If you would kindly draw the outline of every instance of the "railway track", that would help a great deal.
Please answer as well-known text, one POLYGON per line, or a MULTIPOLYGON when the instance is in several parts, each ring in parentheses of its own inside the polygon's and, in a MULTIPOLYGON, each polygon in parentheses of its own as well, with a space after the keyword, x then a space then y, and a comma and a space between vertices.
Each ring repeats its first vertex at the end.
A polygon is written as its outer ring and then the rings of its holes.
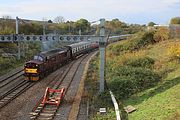
POLYGON ((12 88, 8 91, 4 93, 4 94, 0 96, 0 109, 6 105, 14 99, 24 92, 36 83, 29 82, 24 80, 25 81, 20 82, 19 84, 12 88))
POLYGON ((22 79, 24 78, 20 78, 23 76, 23 69, 20 68, 20 69, 13 71, 8 75, 8 74, 5 75, 0 77, 0 109, 2 108, 13 100, 21 94, 27 90, 35 84, 36 82, 35 83, 24 80, 22 79))
POLYGON ((5 75, 0 77, 0 89, 4 87, 17 79, 23 76, 23 69, 20 68, 19 70, 15 71, 11 72, 13 73, 7 74, 5 75))
POLYGON ((7 80, 8 79, 17 74, 23 71, 23 67, 20 67, 4 75, 0 76, 0 83, 7 80))
MULTIPOLYGON (((69 87, 70 86, 75 74, 76 74, 77 71, 79 66, 83 60, 84 59, 88 56, 86 55, 84 55, 84 56, 80 58, 76 61, 71 64, 69 68, 65 70, 65 71, 61 77, 59 75, 54 78, 55 79, 53 80, 57 82, 53 82, 54 83, 49 86, 50 87, 53 89, 58 89, 65 88, 65 96, 67 91, 68 91, 69 87)), ((40 119, 38 120, 45 119, 50 120, 54 118, 58 110, 59 106, 51 105, 52 104, 47 104, 43 105, 42 103, 43 97, 42 97, 33 109, 31 113, 30 111, 30 118, 31 120, 40 119)), ((58 94, 51 94, 50 98, 51 97, 54 98, 58 94)))

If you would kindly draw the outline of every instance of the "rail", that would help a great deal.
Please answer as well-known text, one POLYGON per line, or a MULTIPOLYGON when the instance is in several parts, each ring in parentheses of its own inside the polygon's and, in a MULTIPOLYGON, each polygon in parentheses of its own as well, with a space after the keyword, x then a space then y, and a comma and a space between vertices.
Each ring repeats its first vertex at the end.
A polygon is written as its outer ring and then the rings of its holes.
MULTIPOLYGON (((55 90, 60 89, 65 88, 67 89, 63 92, 64 96, 68 90, 73 79, 80 65, 83 60, 84 59, 85 59, 87 55, 84 55, 82 58, 77 61, 72 63, 66 71, 65 71, 60 79, 59 78, 57 75, 56 78, 58 81, 52 86, 50 87, 55 90), (64 80, 67 83, 63 84, 64 80), (68 77, 67 74, 70 74, 68 77), (67 76, 67 80, 65 80, 66 78, 67 76), (71 71, 72 73, 69 72, 71 71), (73 70, 70 70, 71 69, 73 70)), ((59 105, 57 106, 53 106, 55 105, 49 104, 43 105, 43 98, 41 98, 33 109, 32 112, 28 113, 30 114, 30 118, 31 120, 40 119, 50 119, 48 120, 54 119, 55 115, 56 117, 56 112, 58 111, 59 105)), ((54 95, 56 94, 52 94, 51 98, 54 98, 54 95)))
POLYGON ((4 106, 8 104, 17 97, 28 89, 36 83, 31 83, 27 81, 24 81, 22 82, 13 88, 8 91, 4 94, 0 96, 0 109, 4 107, 4 106))

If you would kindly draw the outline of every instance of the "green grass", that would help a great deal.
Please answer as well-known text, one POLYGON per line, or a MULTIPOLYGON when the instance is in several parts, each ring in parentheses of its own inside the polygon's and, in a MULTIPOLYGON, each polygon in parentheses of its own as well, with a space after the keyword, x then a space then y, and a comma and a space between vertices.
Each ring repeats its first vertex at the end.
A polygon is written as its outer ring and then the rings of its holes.
MULTIPOLYGON (((121 73, 117 70, 127 65, 135 68, 137 67, 146 68, 151 71, 158 74, 159 78, 157 83, 152 86, 146 87, 145 89, 141 90, 130 96, 126 96, 129 98, 122 97, 117 100, 120 105, 121 108, 126 107, 124 106, 131 105, 138 109, 134 112, 128 115, 129 120, 180 120, 180 48, 180 39, 175 39, 177 40, 172 40, 162 41, 158 43, 148 44, 141 46, 137 49, 133 49, 129 48, 131 41, 123 41, 116 43, 118 44, 113 44, 109 46, 106 52, 106 80, 108 85, 118 76, 114 73, 121 73), (153 62, 149 64, 145 58, 148 58, 148 60, 152 60, 153 62)), ((92 84, 92 88, 96 86, 96 90, 97 90, 97 83, 99 83, 98 79, 99 75, 98 74, 99 69, 98 67, 100 62, 96 59, 94 62, 92 70, 89 74, 93 74, 88 76, 89 81, 96 84, 92 84)), ((115 114, 113 106, 107 106, 110 112, 108 112, 106 116, 97 115, 93 120, 108 120, 115 119, 115 114)), ((99 99, 93 101, 93 105, 100 105, 104 104, 107 105, 108 101, 105 94, 104 102, 97 102, 101 100, 99 99)), ((113 91, 117 98, 118 96, 123 89, 113 91)), ((145 75, 145 77, 141 77, 141 79, 146 80, 152 77, 145 75)), ((142 75, 137 73, 130 73, 127 77, 134 75, 142 75)), ((117 82, 120 78, 116 79, 117 82)), ((125 116, 127 114, 122 114, 125 116)), ((136 78, 139 80, 139 77, 136 78)), ((99 108, 97 107, 96 111, 99 108)), ((94 97, 92 94, 92 98, 94 97)), ((94 93, 97 91, 92 92, 94 93)), ((122 73, 127 71, 127 70, 122 73)))
POLYGON ((180 77, 177 77, 177 78, 170 80, 159 86, 154 88, 138 94, 133 96, 127 100, 124 101, 124 104, 127 105, 133 105, 136 109, 137 107, 137 111, 134 112, 129 115, 129 120, 168 120, 172 118, 177 119, 176 116, 179 117, 180 113, 178 113, 178 109, 180 109, 180 103, 179 105, 180 99, 180 91, 179 93, 180 87, 180 77))
POLYGON ((154 66, 157 72, 158 71, 164 72, 163 76, 163 80, 156 86, 152 88, 139 93, 133 96, 126 100, 124 100, 124 105, 133 105, 136 109, 137 107, 137 111, 133 112, 134 113, 129 114, 129 120, 179 120, 180 118, 180 65, 178 60, 170 60, 168 56, 167 47, 167 45, 171 43, 178 44, 180 43, 172 42, 164 42, 157 44, 154 46, 150 46, 148 50, 148 56, 155 59, 159 63, 154 66))

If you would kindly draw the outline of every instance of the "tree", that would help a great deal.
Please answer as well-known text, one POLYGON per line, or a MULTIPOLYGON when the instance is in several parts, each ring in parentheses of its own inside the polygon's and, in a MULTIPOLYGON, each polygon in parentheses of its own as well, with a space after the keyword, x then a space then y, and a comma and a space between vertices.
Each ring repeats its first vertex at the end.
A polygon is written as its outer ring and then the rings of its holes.
POLYGON ((12 17, 8 15, 5 15, 1 17, 4 18, 2 19, 8 20, 12 19, 12 17))
POLYGON ((112 19, 112 21, 107 21, 106 20, 105 27, 108 31, 107 30, 108 33, 111 32, 111 34, 115 34, 113 35, 118 34, 116 35, 124 33, 124 28, 127 28, 127 24, 123 22, 118 19, 112 19))
POLYGON ((61 16, 58 16, 54 19, 54 23, 64 23, 65 22, 65 18, 61 16))
POLYGON ((157 25, 153 22, 149 22, 148 25, 148 26, 152 26, 157 25))
POLYGON ((77 20, 75 24, 76 26, 76 32, 78 33, 80 29, 83 35, 84 34, 88 32, 90 28, 90 22, 89 24, 88 20, 84 19, 79 19, 81 20, 77 20))
POLYGON ((170 20, 170 24, 180 24, 180 17, 175 17, 170 20))
POLYGON ((48 20, 48 23, 53 23, 52 20, 48 20))

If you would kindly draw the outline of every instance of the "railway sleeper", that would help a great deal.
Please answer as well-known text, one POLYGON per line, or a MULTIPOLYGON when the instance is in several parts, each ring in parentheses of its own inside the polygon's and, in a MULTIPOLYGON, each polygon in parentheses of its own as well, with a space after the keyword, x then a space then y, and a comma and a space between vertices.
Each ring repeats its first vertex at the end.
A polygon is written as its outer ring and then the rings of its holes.
POLYGON ((0 102, 4 102, 2 103, 9 101, 5 99, 2 99, 0 102))
POLYGON ((57 109, 57 107, 50 108, 49 106, 49 108, 47 107, 44 109, 48 111, 48 110, 51 111, 49 110, 56 111, 57 109))
POLYGON ((36 116, 31 116, 30 118, 31 120, 35 120, 36 118, 36 116))
POLYGON ((54 113, 58 110, 43 110, 43 112, 48 113, 54 113))
POLYGON ((38 115, 40 113, 34 112, 30 112, 29 114, 33 116, 33 117, 38 115))
POLYGON ((50 117, 54 116, 54 113, 40 113, 40 116, 50 117))
POLYGON ((9 100, 13 97, 5 97, 4 100, 9 100))
POLYGON ((39 120, 52 120, 54 118, 52 117, 45 118, 43 117, 41 118, 41 117, 37 119, 39 120))

